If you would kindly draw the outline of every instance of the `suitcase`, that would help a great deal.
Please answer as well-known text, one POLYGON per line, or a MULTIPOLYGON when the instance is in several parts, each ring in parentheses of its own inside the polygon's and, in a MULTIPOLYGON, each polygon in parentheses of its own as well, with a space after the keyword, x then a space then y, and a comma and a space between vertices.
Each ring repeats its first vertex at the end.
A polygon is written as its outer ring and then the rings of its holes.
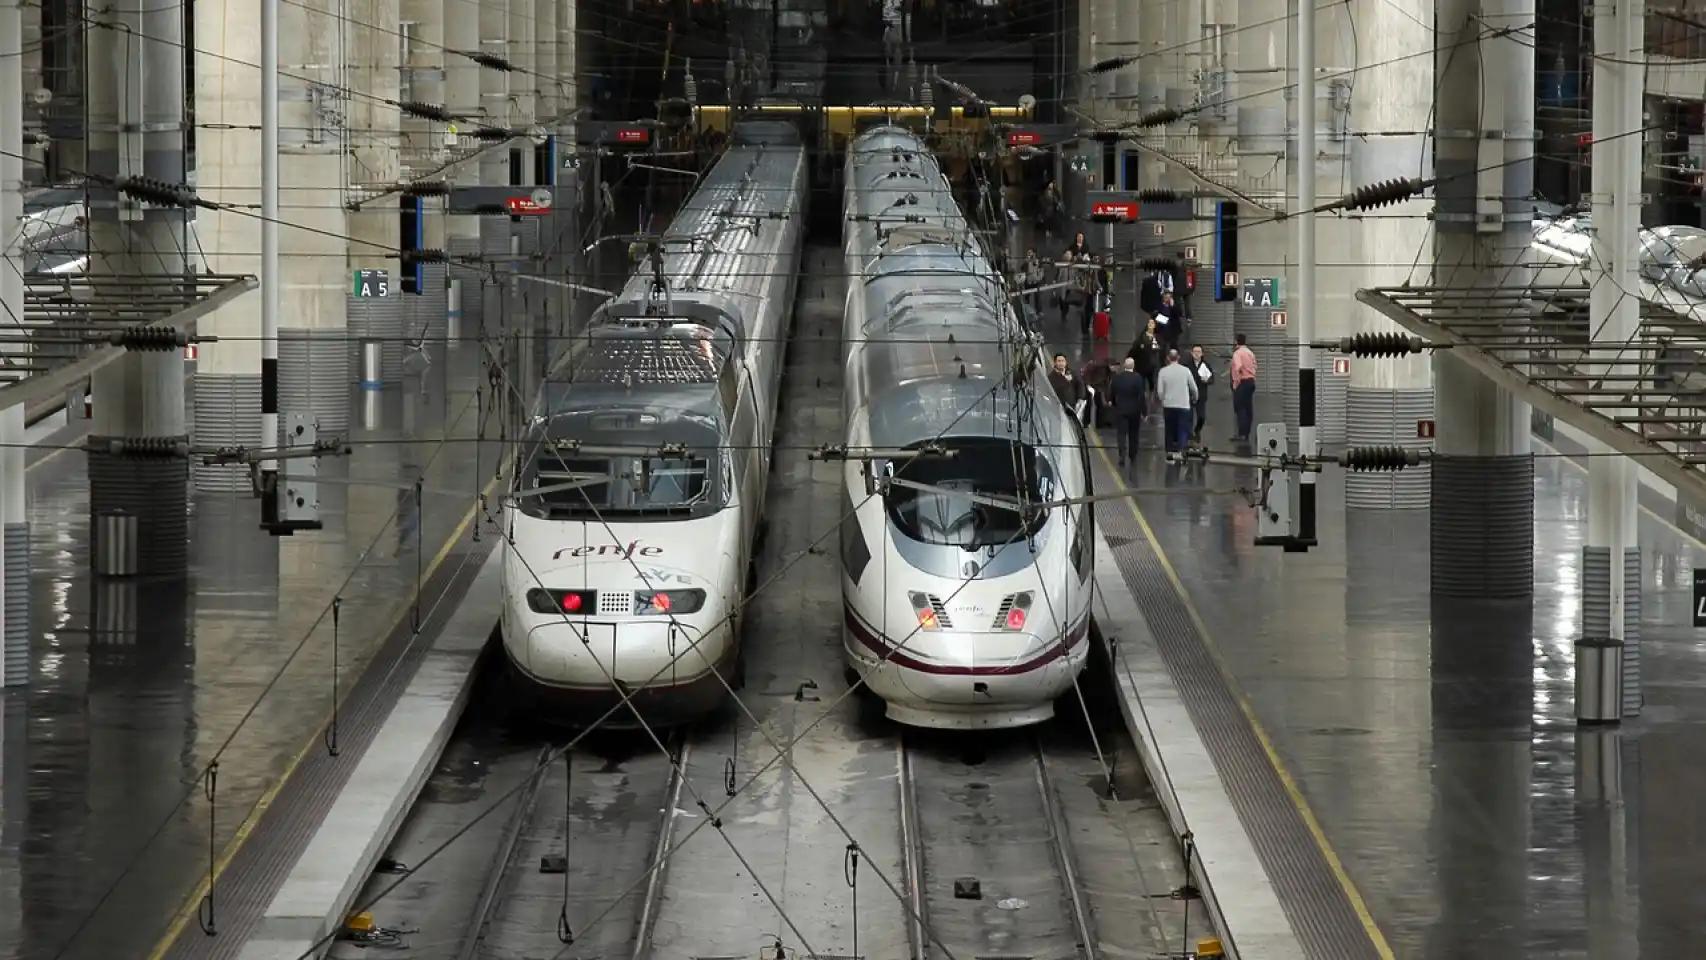
POLYGON ((1106 340, 1110 337, 1111 317, 1107 311, 1096 311, 1093 317, 1092 332, 1094 338, 1098 340, 1106 340))

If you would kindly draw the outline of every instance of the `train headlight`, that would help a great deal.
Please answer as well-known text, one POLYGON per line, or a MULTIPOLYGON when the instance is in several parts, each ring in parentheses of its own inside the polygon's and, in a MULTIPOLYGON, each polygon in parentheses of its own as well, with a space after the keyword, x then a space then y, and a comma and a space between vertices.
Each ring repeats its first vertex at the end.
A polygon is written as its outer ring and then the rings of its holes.
POLYGON ((532 588, 526 592, 526 600, 530 610, 536 613, 553 614, 588 615, 595 611, 596 591, 555 591, 538 588, 532 588))
POLYGON ((633 611, 635 615, 680 615, 696 613, 703 607, 706 595, 703 589, 684 589, 680 590, 638 591, 635 595, 633 611))
POLYGON ((927 631, 939 631, 940 623, 932 601, 927 595, 917 592, 910 592, 909 598, 917 617, 920 629, 927 631))
POLYGON ((1032 595, 1028 592, 1022 592, 1006 598, 997 617, 996 628, 1016 632, 1024 629, 1032 601, 1032 595))

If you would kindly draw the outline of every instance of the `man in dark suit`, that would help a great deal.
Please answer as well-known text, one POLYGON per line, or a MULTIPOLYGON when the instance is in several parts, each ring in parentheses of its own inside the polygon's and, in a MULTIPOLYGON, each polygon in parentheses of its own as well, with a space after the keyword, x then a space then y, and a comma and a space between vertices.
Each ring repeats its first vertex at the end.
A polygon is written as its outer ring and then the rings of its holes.
POLYGON ((1114 409, 1118 462, 1122 468, 1128 461, 1135 462, 1139 449, 1141 427, 1147 414, 1148 384, 1144 376, 1136 371, 1135 362, 1130 356, 1123 360, 1121 371, 1115 375, 1108 388, 1114 409))

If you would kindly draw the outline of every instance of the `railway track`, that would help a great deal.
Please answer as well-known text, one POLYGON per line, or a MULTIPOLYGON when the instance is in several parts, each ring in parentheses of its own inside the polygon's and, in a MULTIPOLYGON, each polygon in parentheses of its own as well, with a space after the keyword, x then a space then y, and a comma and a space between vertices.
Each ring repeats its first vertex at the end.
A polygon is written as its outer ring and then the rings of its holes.
POLYGON ((901 824, 906 873, 913 917, 909 924, 913 958, 920 960, 943 957, 1015 960, 1097 960, 1100 954, 1092 917, 1042 743, 1033 733, 990 745, 908 732, 898 746, 901 824))

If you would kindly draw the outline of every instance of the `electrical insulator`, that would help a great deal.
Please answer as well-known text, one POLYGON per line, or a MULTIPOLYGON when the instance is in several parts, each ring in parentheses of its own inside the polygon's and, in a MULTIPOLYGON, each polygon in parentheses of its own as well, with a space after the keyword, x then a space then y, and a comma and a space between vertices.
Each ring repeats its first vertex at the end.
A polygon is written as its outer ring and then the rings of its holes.
POLYGON ((445 106, 413 100, 401 101, 396 104, 401 112, 417 118, 444 123, 451 123, 455 119, 445 106))
POLYGON ((451 184, 444 181, 417 181, 405 185, 402 189, 402 195, 412 197, 439 196, 448 196, 451 191, 451 184))
POLYGON ((1098 129, 1092 133, 1092 139, 1099 143, 1108 144, 1118 143, 1125 139, 1124 135, 1120 130, 1106 129, 1098 129))
POLYGON ((1158 257, 1141 257, 1135 262, 1138 268, 1146 270, 1172 270, 1178 268, 1178 262, 1172 258, 1158 257))
POLYGON ((1378 357, 1394 357, 1421 352, 1426 344, 1419 338, 1410 337, 1397 333, 1361 333, 1354 336, 1339 339, 1337 350, 1360 358, 1378 357))
POLYGON ((1155 188, 1151 189, 1138 190, 1137 198, 1140 202, 1159 203, 1176 202, 1184 199, 1179 192, 1172 190, 1155 188))
POLYGON ((1423 181, 1415 178, 1404 179, 1400 178, 1382 181, 1361 187, 1343 197, 1340 202, 1344 208, 1354 210, 1367 210, 1389 205, 1402 201, 1420 193, 1423 188, 1423 181))
POLYGON ((436 248, 423 248, 401 250, 399 255, 403 265, 408 267, 418 263, 441 263, 448 262, 448 257, 445 250, 436 248))
POLYGON ((115 439, 109 442, 109 451, 114 455, 135 458, 165 459, 172 458, 187 458, 190 452, 188 443, 174 438, 164 437, 140 437, 134 438, 115 439))
POLYGON ((1339 453, 1338 465, 1354 472, 1393 472, 1419 465, 1421 459, 1419 451, 1397 446, 1351 447, 1339 453))
POLYGON ((487 142, 498 142, 511 139, 518 134, 507 128, 484 126, 477 128, 470 134, 474 139, 487 142))
POLYGON ((1149 128, 1167 125, 1181 119, 1184 115, 1181 110, 1174 108, 1164 108, 1146 114, 1139 118, 1136 124, 1140 127, 1149 128))
POLYGON ((188 344, 189 338, 185 332, 167 326, 127 326, 113 333, 109 339, 110 343, 133 351, 150 352, 163 352, 180 348, 188 344))
POLYGON ((478 65, 502 72, 513 72, 513 65, 505 58, 481 52, 470 52, 463 54, 478 65))
POLYGON ((697 84, 692 72, 691 59, 687 59, 685 70, 684 81, 684 98, 690 107, 697 104, 697 84))
POLYGON ((1097 62, 1087 69, 1090 74, 1101 74, 1116 70, 1135 62, 1135 57, 1126 56, 1107 58, 1097 62))
POLYGON ((114 182, 115 189, 131 198, 156 205, 188 208, 199 205, 199 198, 186 186, 153 178, 140 176, 120 178, 114 182))

